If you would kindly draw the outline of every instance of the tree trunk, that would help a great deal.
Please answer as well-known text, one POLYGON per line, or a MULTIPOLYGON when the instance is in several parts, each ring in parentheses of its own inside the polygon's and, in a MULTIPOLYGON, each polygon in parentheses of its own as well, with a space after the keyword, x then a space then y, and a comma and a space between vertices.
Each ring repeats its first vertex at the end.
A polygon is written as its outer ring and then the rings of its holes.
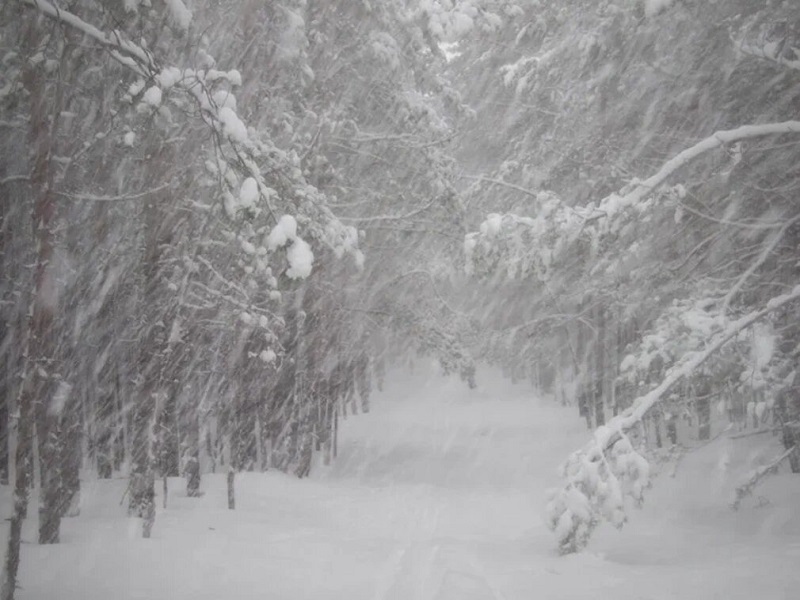
POLYGON ((99 479, 111 479, 114 468, 114 447, 115 435, 118 428, 115 407, 115 399, 111 390, 101 390, 98 395, 95 421, 96 433, 95 451, 98 475, 99 479))
MULTIPOLYGON (((24 86, 29 95, 31 146, 33 150, 30 184, 34 200, 32 219, 36 253, 30 332, 29 359, 32 367, 24 384, 28 401, 33 403, 39 452, 41 479, 39 510, 39 543, 58 543, 61 514, 61 457, 59 443, 58 407, 53 406, 53 382, 57 376, 54 363, 54 318, 57 305, 57 285, 52 267, 54 252, 54 236, 53 231, 56 208, 55 195, 52 186, 53 173, 50 166, 60 106, 60 86, 56 86, 56 97, 49 107, 44 66, 27 61, 22 77, 24 86)), ((30 28, 26 33, 24 45, 35 49, 44 35, 35 19, 30 19, 30 28)))
POLYGON ((597 314, 598 330, 595 348, 594 383, 595 387, 594 392, 594 409, 595 425, 598 427, 605 424, 605 385, 606 375, 605 371, 606 363, 605 357, 606 347, 606 318, 604 306, 600 305, 597 309, 597 314))
POLYGON ((82 459, 82 429, 83 425, 81 417, 80 395, 73 393, 66 406, 62 425, 63 445, 62 470, 62 492, 64 497, 61 502, 62 516, 74 517, 80 515, 80 471, 82 459))
POLYGON ((200 460, 200 429, 197 411, 189 408, 185 412, 186 417, 184 450, 183 455, 183 468, 186 479, 187 489, 187 496, 192 497, 198 497, 201 495, 200 490, 201 479, 200 460))
POLYGON ((178 420, 178 400, 177 395, 172 389, 165 399, 164 407, 160 414, 159 437, 161 442, 159 446, 161 476, 176 477, 181 475, 180 462, 180 448, 178 420))
MULTIPOLYGON (((27 515, 27 509, 31 479, 31 466, 33 462, 33 412, 32 408, 33 396, 27 382, 29 369, 26 364, 23 373, 23 386, 17 402, 18 417, 17 426, 17 437, 15 457, 15 473, 14 508, 10 522, 10 527, 2 580, 0 584, 0 600, 13 600, 17 584, 17 577, 20 560, 21 534, 22 524, 27 515)), ((28 354, 26 348, 23 354, 28 354)))
POLYGON ((0 392, 0 485, 9 485, 9 463, 10 459, 9 444, 9 421, 8 400, 7 395, 9 390, 4 385, 0 392))
POLYGON ((227 476, 227 490, 228 506, 229 510, 235 510, 235 494, 234 485, 235 473, 234 468, 230 467, 227 476))
POLYGON ((699 379, 695 387, 695 396, 698 418, 698 439, 702 440, 706 440, 710 439, 711 427, 711 394, 712 390, 710 380, 707 376, 703 375, 699 379))
POLYGON ((153 468, 152 449, 152 425, 155 409, 154 393, 144 387, 134 407, 130 486, 128 511, 129 515, 147 519, 155 500, 155 476, 153 468))
POLYGON ((782 439, 784 446, 787 450, 793 449, 788 458, 790 467, 792 473, 800 473, 800 422, 785 423, 782 428, 782 439))
POLYGON ((333 409, 333 445, 332 456, 335 460, 338 454, 338 436, 339 422, 338 407, 338 403, 335 403, 333 409))

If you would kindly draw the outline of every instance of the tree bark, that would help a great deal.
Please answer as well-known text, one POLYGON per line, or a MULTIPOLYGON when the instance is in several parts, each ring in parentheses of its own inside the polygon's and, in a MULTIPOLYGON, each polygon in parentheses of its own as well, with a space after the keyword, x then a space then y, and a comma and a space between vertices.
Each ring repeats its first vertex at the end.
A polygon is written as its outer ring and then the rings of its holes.
POLYGON ((710 378, 703 375, 695 385, 695 396, 698 418, 698 439, 702 440, 706 440, 710 439, 711 427, 711 394, 712 390, 711 385, 710 378))
MULTIPOLYGON (((15 471, 14 508, 10 522, 10 527, 2 580, 0 584, 0 600, 13 600, 17 584, 17 577, 20 560, 20 553, 22 524, 27 515, 33 459, 33 396, 30 388, 27 384, 29 367, 26 360, 23 372, 23 383, 17 402, 18 417, 17 426, 17 439, 15 457, 15 471)), ((24 357, 29 353, 27 347, 23 352, 24 357)))
POLYGON ((10 459, 9 442, 9 421, 8 400, 7 396, 8 390, 4 385, 0 392, 0 485, 9 485, 9 463, 10 459))
POLYGON ((180 476, 180 450, 178 418, 178 399, 175 391, 171 390, 165 400, 164 407, 160 414, 159 435, 160 470, 162 476, 175 477, 180 476))
POLYGON ((200 460, 200 429, 198 412, 196 407, 187 406, 183 412, 184 416, 185 441, 183 445, 184 449, 183 454, 183 469, 186 479, 186 488, 187 496, 192 497, 198 497, 201 495, 200 490, 201 479, 200 460))
MULTIPOLYGON (((58 300, 55 277, 52 268, 55 242, 53 231, 56 209, 55 195, 52 186, 53 173, 50 167, 60 106, 60 87, 56 86, 56 94, 51 107, 48 101, 44 67, 27 61, 22 77, 24 87, 29 95, 29 126, 33 151, 30 184, 34 202, 32 218, 36 253, 30 324, 30 340, 28 361, 32 362, 24 386, 25 401, 33 404, 39 453, 42 486, 39 505, 39 543, 58 543, 62 511, 60 438, 58 407, 53 406, 53 382, 57 377, 54 368, 54 318, 58 300)), ((26 32, 24 45, 36 49, 43 34, 35 19, 31 19, 29 28, 26 32)))
POLYGON ((228 506, 229 510, 235 510, 235 491, 234 487, 235 473, 234 469, 230 466, 227 476, 227 490, 228 506))
POLYGON ((606 347, 606 321, 605 308, 600 304, 597 309, 597 324, 598 330, 595 348, 594 383, 595 387, 594 392, 594 409, 595 425, 598 427, 605 424, 605 385, 606 375, 605 371, 606 363, 605 357, 606 347))

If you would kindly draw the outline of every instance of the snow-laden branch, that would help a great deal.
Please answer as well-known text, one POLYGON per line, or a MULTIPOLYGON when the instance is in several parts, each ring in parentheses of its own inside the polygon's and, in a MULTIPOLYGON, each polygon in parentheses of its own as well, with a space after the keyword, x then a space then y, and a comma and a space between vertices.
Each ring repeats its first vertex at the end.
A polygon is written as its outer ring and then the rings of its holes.
MULTIPOLYGON (((489 214, 479 230, 466 235, 464 246, 468 274, 505 270, 511 279, 533 276, 546 280, 562 255, 572 247, 572 243, 579 238, 588 239, 593 247, 599 246, 600 238, 605 235, 619 233, 627 220, 625 216, 627 209, 634 208, 643 210, 652 205, 645 200, 680 169, 709 151, 744 140, 774 135, 800 134, 800 121, 785 122, 743 126, 735 129, 719 131, 679 153, 664 163, 656 173, 644 180, 634 180, 621 190, 585 207, 568 207, 549 192, 533 192, 501 180, 481 178, 477 181, 506 187, 536 197, 538 205, 535 218, 528 218, 510 214, 489 214)), ((670 193, 679 202, 685 192, 679 185, 670 193)), ((783 224, 756 225, 760 229, 770 229, 783 224)))
POLYGON ((117 202, 133 200, 137 200, 155 194, 171 187, 170 184, 163 184, 156 187, 136 193, 117 195, 99 195, 87 193, 54 192, 59 196, 78 201, 103 202, 117 202))
POLYGON ((667 375, 660 385, 647 394, 637 399, 630 408, 611 420, 606 427, 611 430, 626 431, 642 420, 649 410, 653 408, 675 384, 692 373, 739 333, 778 309, 800 298, 800 285, 796 285, 790 293, 781 295, 773 298, 760 310, 752 312, 732 322, 702 351, 690 354, 678 365, 669 370, 667 375))
POLYGON ((612 194, 601 201, 595 212, 597 217, 609 219, 622 210, 635 205, 643 200, 677 171, 700 156, 712 150, 744 140, 774 135, 791 134, 800 134, 800 121, 793 120, 784 122, 742 126, 735 129, 719 131, 681 152, 663 164, 659 171, 645 180, 631 182, 628 187, 633 189, 622 195, 612 194))
POLYGON ((145 49, 127 40, 122 39, 118 32, 108 33, 101 30, 72 13, 56 6, 48 0, 20 0, 25 4, 35 8, 45 15, 71 27, 83 33, 111 50, 114 58, 124 65, 135 70, 139 74, 146 74, 155 75, 159 69, 153 56, 145 49))
POLYGON ((779 466, 794 453, 798 451, 797 446, 793 446, 768 464, 760 467, 753 472, 744 483, 740 484, 736 489, 734 493, 734 498, 730 505, 733 510, 738 510, 743 500, 752 494, 755 489, 766 476, 777 473, 779 466))
POLYGON ((402 215, 381 215, 366 217, 340 217, 340 220, 360 223, 364 223, 384 221, 401 220, 409 219, 425 212, 432 207, 435 202, 435 199, 422 207, 414 210, 402 215))
POLYGON ((800 71, 800 48, 792 48, 791 50, 797 58, 791 59, 785 56, 782 44, 775 42, 769 42, 759 46, 753 45, 742 40, 738 45, 738 49, 744 54, 750 56, 766 60, 788 68, 793 70, 800 71))
MULTIPOLYGON (((247 126, 237 115, 235 98, 229 91, 213 90, 218 81, 225 81, 232 87, 242 86, 241 76, 238 71, 198 70, 161 65, 154 55, 145 48, 127 39, 117 30, 106 32, 48 0, 19 0, 24 4, 59 22, 84 34, 109 50, 114 58, 141 78, 129 90, 129 98, 140 97, 143 104, 156 111, 161 105, 164 95, 173 89, 181 90, 198 107, 201 117, 215 135, 217 148, 227 148, 228 156, 217 153, 216 170, 223 188, 223 205, 229 217, 234 220, 240 211, 259 213, 264 208, 277 227, 280 217, 271 202, 278 193, 269 187, 262 173, 260 162, 268 161, 272 172, 280 173, 299 173, 297 162, 273 147, 252 138, 247 126)), ((288 192, 297 203, 295 210, 303 207, 316 229, 313 234, 333 249, 336 255, 351 254, 359 265, 363 258, 357 247, 357 234, 352 227, 345 227, 323 202, 323 196, 300 176, 286 175, 290 183, 288 192)), ((173 2, 169 6, 177 23, 186 24, 190 16, 182 2, 173 2)), ((248 240, 243 240, 250 246, 254 245, 248 240)))
POLYGON ((668 371, 666 376, 657 387, 635 400, 631 407, 596 430, 592 439, 584 448, 573 453, 563 467, 562 472, 566 482, 563 488, 553 492, 548 507, 549 525, 559 538, 559 548, 562 553, 578 552, 585 547, 595 527, 605 518, 620 528, 627 519, 624 496, 630 497, 641 503, 643 491, 649 482, 649 466, 643 457, 633 450, 626 433, 639 424, 651 409, 658 404, 677 383, 689 376, 727 343, 741 332, 766 316, 800 298, 800 285, 796 285, 791 292, 773 298, 761 309, 750 313, 733 322, 711 339, 705 350, 688 353, 668 371))
POLYGON ((477 182, 475 184, 486 183, 503 187, 514 190, 537 199, 539 192, 535 192, 521 186, 498 179, 491 178, 480 176, 461 175, 463 179, 473 180, 477 182))

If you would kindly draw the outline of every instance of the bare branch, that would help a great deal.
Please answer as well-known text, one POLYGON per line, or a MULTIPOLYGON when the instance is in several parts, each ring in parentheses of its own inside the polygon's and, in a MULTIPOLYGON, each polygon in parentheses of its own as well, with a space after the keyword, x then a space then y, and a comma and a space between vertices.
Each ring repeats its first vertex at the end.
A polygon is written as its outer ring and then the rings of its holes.
POLYGON ((168 183, 163 185, 137 193, 112 196, 103 196, 85 193, 80 193, 76 194, 65 192, 55 191, 56 194, 70 199, 81 201, 104 202, 112 202, 133 200, 140 199, 163 190, 171 187, 168 183))
POLYGON ((752 494, 754 490, 763 479, 768 475, 777 473, 778 469, 782 463, 798 450, 797 446, 792 446, 770 463, 759 468, 751 474, 747 481, 738 486, 735 491, 734 499, 731 503, 732 510, 738 510, 744 498, 752 494))
POLYGON ((30 183, 30 177, 26 175, 17 175, 15 176, 11 176, 1 179, 0 180, 0 186, 16 182, 21 182, 30 183))
POLYGON ((744 284, 749 277, 755 273, 757 269, 763 265, 782 239, 784 235, 789 228, 800 220, 800 215, 796 215, 795 217, 787 221, 775 235, 763 247, 757 258, 740 277, 732 288, 727 293, 723 301, 722 310, 723 314, 727 313, 730 304, 733 299, 741 290, 744 284))

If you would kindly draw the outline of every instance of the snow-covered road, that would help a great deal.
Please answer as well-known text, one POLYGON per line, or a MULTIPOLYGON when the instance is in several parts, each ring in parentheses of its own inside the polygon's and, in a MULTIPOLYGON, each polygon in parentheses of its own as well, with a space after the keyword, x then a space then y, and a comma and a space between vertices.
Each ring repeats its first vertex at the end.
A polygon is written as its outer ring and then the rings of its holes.
MULTIPOLYGON (((556 467, 570 450, 582 444, 587 432, 573 411, 533 397, 526 386, 512 386, 487 372, 474 392, 455 380, 395 373, 370 414, 348 419, 342 426, 339 458, 332 467, 318 466, 312 479, 300 480, 278 473, 239 475, 237 482, 237 510, 227 511, 223 476, 205 476, 203 498, 186 498, 179 480, 173 481, 168 509, 159 510, 153 540, 140 540, 138 521, 126 518, 120 502, 125 481, 85 482, 83 516, 64 521, 62 545, 46 547, 25 544, 19 599, 106 600, 233 600, 248 599, 445 600, 616 599, 795 599, 800 579, 800 516, 796 513, 800 491, 793 480, 775 490, 774 505, 732 513, 725 508, 725 498, 687 488, 724 471, 719 452, 686 460, 681 476, 657 487, 647 507, 622 534, 603 529, 586 554, 559 558, 541 516, 546 489, 558 483, 556 467)), ((29 522, 26 540, 35 539, 29 522)))

